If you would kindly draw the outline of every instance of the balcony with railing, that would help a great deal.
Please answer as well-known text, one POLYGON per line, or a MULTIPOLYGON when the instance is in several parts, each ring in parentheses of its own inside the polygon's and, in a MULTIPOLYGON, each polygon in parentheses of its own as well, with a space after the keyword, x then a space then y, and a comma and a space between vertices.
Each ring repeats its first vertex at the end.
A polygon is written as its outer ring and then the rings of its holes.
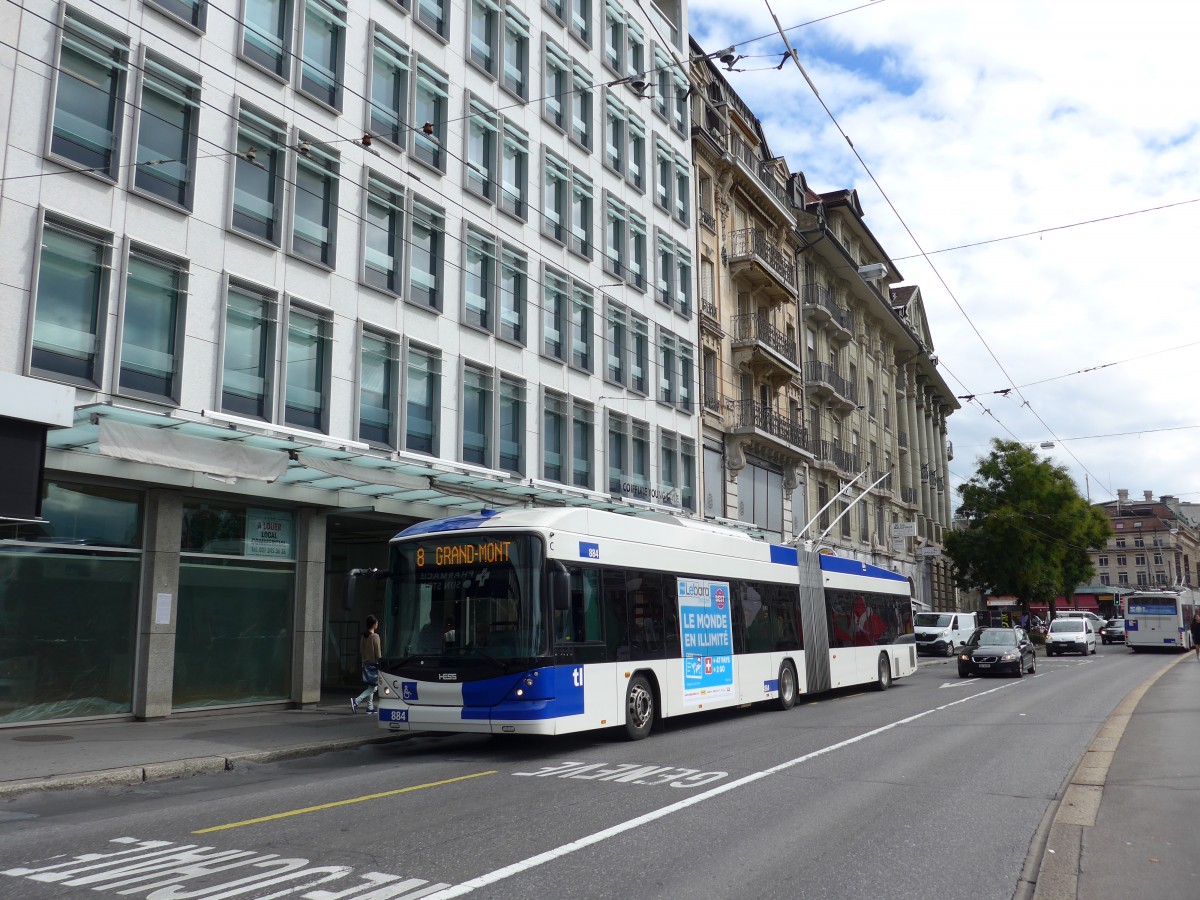
POLYGON ((730 152, 738 163, 740 169, 750 176, 749 180, 777 202, 784 210, 790 212, 792 208, 791 200, 783 186, 779 184, 772 171, 769 162, 761 158, 756 148, 734 134, 730 141, 730 152))
POLYGON ((793 421, 769 405, 753 400, 743 400, 734 402, 732 424, 729 429, 729 433, 753 437, 751 448, 779 461, 796 462, 809 451, 806 429, 799 423, 793 421))
POLYGON ((798 349, 795 340, 771 324, 767 316, 761 313, 754 313, 734 316, 731 323, 732 331, 731 335, 735 367, 746 366, 750 370, 778 385, 801 374, 798 349))
POLYGON ((830 338, 843 344, 853 338, 854 319, 852 311, 836 303, 831 289, 818 283, 809 283, 804 285, 803 292, 804 311, 809 320, 818 324, 828 324, 830 338))
POLYGON ((716 231, 716 221, 714 213, 701 205, 698 210, 698 217, 701 225, 711 231, 716 231))
POLYGON ((834 406, 848 411, 858 406, 857 386, 839 374, 831 364, 815 360, 809 360, 805 365, 805 381, 807 390, 814 395, 826 397, 834 406))
POLYGON ((917 501, 917 492, 915 487, 902 487, 900 494, 902 502, 911 505, 915 505, 917 501))
POLYGON ((897 441, 899 449, 903 452, 907 452, 909 448, 909 444, 907 432, 903 431, 897 431, 897 441))
POLYGON ((763 298, 777 303, 795 299, 798 294, 796 283, 796 266, 763 229, 747 228, 730 232, 725 250, 725 256, 733 276, 747 282, 753 288, 766 288, 762 293, 763 298))
POLYGON ((894 484, 894 473, 890 472, 885 473, 883 469, 872 467, 870 473, 871 483, 878 482, 874 489, 888 493, 894 493, 893 482, 894 484))
POLYGON ((702 401, 704 409, 713 412, 720 412, 723 404, 723 399, 716 389, 705 387, 702 394, 702 401))

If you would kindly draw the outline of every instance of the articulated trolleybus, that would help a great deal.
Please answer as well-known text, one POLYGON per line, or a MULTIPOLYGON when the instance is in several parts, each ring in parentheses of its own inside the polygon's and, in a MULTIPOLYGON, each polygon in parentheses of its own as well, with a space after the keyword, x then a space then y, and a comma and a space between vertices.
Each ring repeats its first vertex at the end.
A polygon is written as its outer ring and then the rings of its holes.
POLYGON ((1200 609, 1200 598, 1194 590, 1185 588, 1176 590, 1138 591, 1126 596, 1126 643, 1134 652, 1146 648, 1168 648, 1184 651, 1193 648, 1190 626, 1194 613, 1200 609))
POLYGON ((644 518, 582 508, 493 511, 421 523, 398 534, 391 543, 389 571, 370 574, 388 579, 381 634, 385 657, 378 680, 379 725, 383 729, 489 733, 561 734, 608 727, 623 727, 630 739, 644 738, 658 719, 764 701, 789 710, 799 694, 871 683, 881 689, 916 670, 910 583, 905 577, 861 562, 756 541, 738 532, 670 516, 644 518))

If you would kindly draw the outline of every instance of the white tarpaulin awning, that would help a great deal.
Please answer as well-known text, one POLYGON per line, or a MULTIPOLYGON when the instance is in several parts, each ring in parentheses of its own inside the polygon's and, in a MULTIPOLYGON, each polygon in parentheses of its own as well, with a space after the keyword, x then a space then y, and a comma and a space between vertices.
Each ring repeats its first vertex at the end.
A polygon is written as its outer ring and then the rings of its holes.
POLYGON ((99 436, 97 448, 100 453, 117 458, 187 470, 224 477, 245 478, 269 482, 276 480, 287 471, 289 462, 287 453, 251 447, 239 441, 228 441, 188 436, 169 429, 147 427, 114 421, 103 417, 99 422, 99 436))

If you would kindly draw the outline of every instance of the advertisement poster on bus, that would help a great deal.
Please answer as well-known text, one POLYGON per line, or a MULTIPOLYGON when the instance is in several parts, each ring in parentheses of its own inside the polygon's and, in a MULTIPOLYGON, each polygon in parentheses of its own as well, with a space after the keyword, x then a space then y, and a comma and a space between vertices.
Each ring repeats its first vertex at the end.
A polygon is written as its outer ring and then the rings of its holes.
POLYGON ((679 578, 677 582, 683 661, 683 700, 686 705, 697 705, 735 697, 731 601, 729 583, 679 578))

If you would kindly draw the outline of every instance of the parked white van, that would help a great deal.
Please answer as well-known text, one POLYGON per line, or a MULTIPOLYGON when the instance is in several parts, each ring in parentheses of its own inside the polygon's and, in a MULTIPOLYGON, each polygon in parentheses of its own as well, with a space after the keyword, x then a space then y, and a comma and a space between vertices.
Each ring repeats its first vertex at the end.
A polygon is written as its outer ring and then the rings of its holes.
POLYGON ((937 654, 947 656, 953 656, 956 650, 964 645, 977 626, 977 614, 973 612, 923 612, 916 615, 914 619, 915 644, 919 653, 937 654))

